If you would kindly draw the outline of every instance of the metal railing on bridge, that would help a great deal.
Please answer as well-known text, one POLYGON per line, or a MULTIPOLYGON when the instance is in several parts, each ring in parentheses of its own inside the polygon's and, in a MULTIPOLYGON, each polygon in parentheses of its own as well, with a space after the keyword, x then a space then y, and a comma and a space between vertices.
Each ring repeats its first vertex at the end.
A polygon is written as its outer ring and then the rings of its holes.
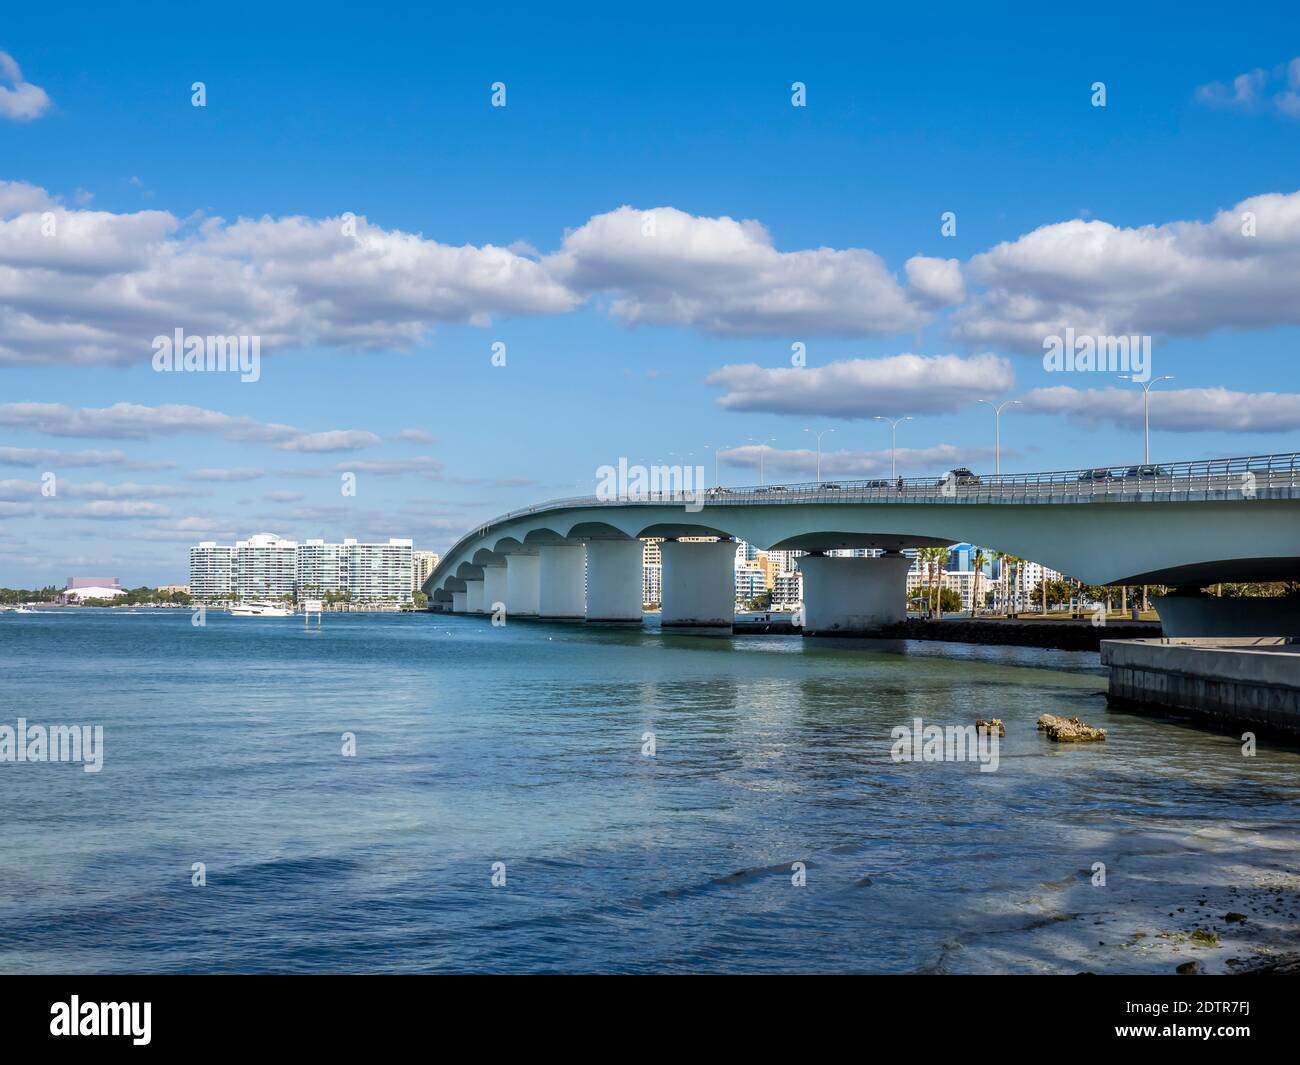
POLYGON ((653 491, 631 498, 602 499, 594 495, 555 499, 505 513, 467 533, 445 557, 452 557, 466 542, 507 521, 543 512, 578 507, 645 505, 831 504, 952 503, 966 504, 989 503, 1178 502, 1300 498, 1300 453, 1281 454, 1019 474, 985 475, 956 471, 940 477, 907 477, 789 483, 739 487, 718 487, 688 492, 677 490, 653 491))

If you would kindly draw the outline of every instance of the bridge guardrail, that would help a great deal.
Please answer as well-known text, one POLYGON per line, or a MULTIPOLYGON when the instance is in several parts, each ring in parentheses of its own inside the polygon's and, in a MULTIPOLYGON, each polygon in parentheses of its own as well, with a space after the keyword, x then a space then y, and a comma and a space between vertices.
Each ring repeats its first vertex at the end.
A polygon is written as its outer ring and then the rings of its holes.
POLYGON ((876 478, 840 481, 821 481, 710 489, 699 492, 648 492, 644 498, 605 500, 592 496, 559 498, 511 511, 471 530, 444 556, 449 559, 469 540, 504 522, 552 510, 582 507, 678 504, 733 505, 737 504, 880 503, 956 503, 1189 502, 1210 500, 1300 497, 1300 452, 1268 455, 1019 474, 973 475, 970 479, 943 477, 876 478))

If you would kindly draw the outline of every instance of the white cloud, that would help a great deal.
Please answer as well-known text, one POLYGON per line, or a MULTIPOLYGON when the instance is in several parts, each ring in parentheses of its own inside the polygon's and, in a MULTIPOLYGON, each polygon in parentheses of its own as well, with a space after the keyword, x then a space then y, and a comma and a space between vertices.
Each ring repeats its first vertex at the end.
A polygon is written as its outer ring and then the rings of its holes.
POLYGON ((960 264, 957 259, 944 259, 921 256, 914 256, 906 261, 904 265, 909 284, 918 301, 937 307, 956 305, 965 300, 965 287, 960 264))
POLYGON ((118 520, 166 517, 171 513, 164 505, 143 501, 126 501, 102 500, 84 504, 73 511, 69 516, 79 518, 118 520))
MULTIPOLYGON (((963 465, 977 468, 979 463, 992 463, 993 449, 943 444, 921 449, 899 448, 895 456, 900 474, 910 476, 933 470, 945 470, 963 465)), ((871 452, 822 450, 820 467, 822 478, 873 478, 890 474, 892 469, 891 452, 887 449, 871 452)), ((803 475, 811 480, 817 471, 817 455, 814 449, 782 449, 768 448, 762 451, 762 466, 769 479, 773 473, 803 475)), ((728 467, 758 469, 761 449, 755 445, 719 451, 719 461, 728 467)), ((1004 448, 1002 458, 1015 457, 1016 453, 1004 448)))
POLYGON ((1257 68, 1234 77, 1230 84, 1212 82, 1198 87, 1196 97, 1199 101, 1213 107, 1246 111, 1258 111, 1270 107, 1286 117, 1300 118, 1300 65, 1300 57, 1268 70, 1257 68))
POLYGON ((496 314, 558 313, 572 309, 580 300, 538 263, 493 245, 454 247, 355 218, 355 235, 344 235, 344 219, 270 218, 188 223, 160 210, 117 214, 52 206, 45 191, 11 182, 0 188, 0 364, 144 364, 151 356, 151 338, 181 329, 193 335, 257 335, 264 352, 312 343, 355 349, 405 346, 420 340, 437 322, 488 324, 496 314), (52 234, 37 210, 54 213, 52 234))
POLYGON ((967 271, 988 290, 958 314, 957 334, 974 343, 1001 345, 1041 355, 1044 338, 1072 327, 1077 334, 1198 336, 1223 328, 1263 328, 1300 322, 1300 193, 1258 195, 1217 214, 1211 222, 1176 222, 1125 229, 1100 221, 1075 220, 1046 226, 973 257, 967 271), (1248 215, 1253 216, 1254 235, 1244 235, 1248 215))
POLYGON ((0 465, 71 468, 108 466, 132 469, 156 469, 169 467, 171 463, 151 462, 142 462, 131 459, 121 450, 83 450, 70 452, 41 448, 0 447, 0 465))
POLYGON ((780 253, 760 222, 695 216, 668 206, 644 211, 625 206, 593 218, 565 236, 561 250, 542 262, 571 288, 583 293, 612 293, 612 312, 627 323, 694 327, 708 333, 740 335, 880 335, 913 329, 927 322, 928 314, 912 300, 878 255, 866 249, 814 249, 780 253))
POLYGON ((1014 386, 1014 375, 1009 360, 987 353, 964 359, 956 355, 926 356, 904 354, 882 358, 846 360, 817 367, 764 368, 754 364, 724 366, 707 376, 707 383, 727 390, 717 403, 728 410, 850 418, 952 411, 971 404, 978 398, 999 395, 1014 386))
MULTIPOLYGON (((1235 433, 1268 433, 1300 430, 1300 395, 1280 393, 1247 393, 1218 388, 1167 390, 1156 387, 1151 392, 1151 422, 1153 430, 1181 432, 1216 431, 1235 433)), ((1063 415, 1088 426, 1107 424, 1140 431, 1143 424, 1143 398, 1140 390, 1111 388, 1082 390, 1067 386, 1034 389, 1021 399, 1026 412, 1063 415)))
POLYGON ((0 426, 28 430, 54 436, 104 438, 141 439, 186 433, 214 433, 230 441, 269 444, 281 450, 313 452, 354 450, 380 444, 378 435, 365 431, 347 430, 307 433, 288 425, 259 422, 246 416, 234 416, 194 406, 170 404, 155 406, 121 403, 102 408, 73 408, 63 404, 25 402, 0 405, 0 426))
POLYGON ((44 89, 25 80, 18 64, 8 53, 0 50, 0 117, 18 121, 28 121, 38 118, 50 108, 52 102, 44 89))
POLYGON ((436 438, 431 434, 425 430, 414 428, 404 428, 397 435, 397 439, 402 441, 427 444, 434 443, 436 438))
POLYGON ((336 466, 337 471, 373 474, 377 476, 392 476, 413 473, 418 473, 432 476, 440 474, 444 467, 442 462, 429 456, 419 456, 411 458, 382 460, 369 460, 341 463, 336 466))
POLYGON ((185 474, 186 479, 194 481, 213 482, 239 482, 257 479, 265 476, 265 471, 258 468, 236 467, 197 468, 185 474))

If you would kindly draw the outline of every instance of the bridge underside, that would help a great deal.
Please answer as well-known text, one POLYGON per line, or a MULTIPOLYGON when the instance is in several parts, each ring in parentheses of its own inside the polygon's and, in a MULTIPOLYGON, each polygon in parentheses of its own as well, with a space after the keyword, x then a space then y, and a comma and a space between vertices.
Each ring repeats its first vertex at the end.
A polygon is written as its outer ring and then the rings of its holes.
MULTIPOLYGON (((643 596, 642 537, 662 537, 662 624, 665 630, 710 631, 726 628, 734 608, 734 538, 766 550, 800 550, 807 626, 826 633, 871 631, 901 618, 906 595, 904 549, 968 542, 1042 564, 1090 585, 1164 585, 1187 591, 1222 583, 1300 581, 1300 498, 1192 502, 988 503, 982 502, 717 504, 629 503, 559 506, 506 517, 466 537, 450 551, 423 587, 438 609, 614 624, 640 624, 643 596), (877 559, 829 557, 827 551, 864 548, 885 552, 877 559), (702 536, 724 542, 693 542, 702 536)), ((1197 606, 1197 619, 1224 608, 1197 606)))
POLYGON ((1163 585, 1184 588, 1201 588, 1223 583, 1300 582, 1300 558, 1284 556, 1223 559, 1162 568, 1107 582, 1111 584, 1146 585, 1163 585))

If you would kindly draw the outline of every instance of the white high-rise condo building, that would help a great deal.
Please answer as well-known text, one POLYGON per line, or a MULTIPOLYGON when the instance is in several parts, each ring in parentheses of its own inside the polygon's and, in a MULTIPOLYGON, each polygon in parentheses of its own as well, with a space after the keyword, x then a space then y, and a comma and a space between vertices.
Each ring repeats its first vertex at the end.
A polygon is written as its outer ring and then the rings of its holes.
POLYGON ((246 599, 293 597, 317 598, 332 593, 346 593, 353 603, 409 603, 412 597, 414 574, 412 540, 392 538, 386 543, 361 543, 352 538, 336 544, 314 539, 300 544, 271 534, 260 534, 230 546, 205 541, 190 549, 191 596, 200 600, 225 599, 234 596, 246 599))
POLYGON ((231 572, 232 590, 241 597, 258 598, 273 598, 292 597, 296 594, 297 578, 296 555, 298 543, 267 533, 263 533, 235 543, 233 552, 231 572))
POLYGON ((228 598, 232 592, 232 558, 234 549, 229 546, 221 546, 212 541, 207 541, 190 548, 190 581, 191 597, 200 600, 214 600, 228 598))

